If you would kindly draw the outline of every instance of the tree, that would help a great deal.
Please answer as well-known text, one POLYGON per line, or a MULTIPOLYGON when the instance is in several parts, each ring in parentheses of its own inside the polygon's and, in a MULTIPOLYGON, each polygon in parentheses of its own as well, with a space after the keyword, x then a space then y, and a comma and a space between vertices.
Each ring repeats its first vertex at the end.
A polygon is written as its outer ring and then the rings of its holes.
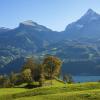
POLYGON ((73 78, 71 74, 68 74, 68 79, 67 83, 69 83, 69 84, 74 82, 73 78))
POLYGON ((3 85, 3 80, 4 76, 2 75, 0 75, 0 87, 4 86, 3 85))
POLYGON ((66 84, 68 80, 68 76, 66 74, 63 76, 63 80, 65 84, 65 88, 66 86, 66 84))
POLYGON ((45 80, 44 71, 44 67, 41 63, 40 66, 40 77, 39 82, 40 86, 43 86, 45 80))
POLYGON ((3 78, 2 83, 3 81, 2 87, 7 88, 11 87, 12 86, 9 78, 7 75, 4 75, 3 78))
POLYGON ((69 74, 65 74, 63 77, 63 81, 66 83, 64 84, 68 83, 72 83, 73 81, 73 79, 71 75, 69 74))
POLYGON ((67 83, 68 80, 68 76, 66 75, 64 75, 63 78, 64 83, 67 83))
POLYGON ((25 64, 23 65, 22 70, 22 71, 26 69, 30 69, 31 71, 31 73, 33 80, 37 80, 35 81, 39 80, 39 70, 38 65, 35 59, 33 58, 28 58, 25 64))
POLYGON ((50 79, 52 80, 53 78, 59 74, 61 67, 62 62, 61 61, 59 58, 53 56, 49 56, 45 58, 43 63, 46 76, 50 79))
POLYGON ((34 69, 34 68, 36 65, 34 61, 33 62, 33 58, 28 58, 24 65, 23 64, 22 70, 27 69, 35 70, 34 69))
POLYGON ((32 77, 31 70, 30 69, 27 69, 23 70, 21 75, 23 80, 25 81, 23 82, 27 82, 29 85, 32 81, 32 77))
POLYGON ((11 72, 10 77, 10 81, 13 87, 16 83, 17 81, 17 75, 13 72, 11 72))

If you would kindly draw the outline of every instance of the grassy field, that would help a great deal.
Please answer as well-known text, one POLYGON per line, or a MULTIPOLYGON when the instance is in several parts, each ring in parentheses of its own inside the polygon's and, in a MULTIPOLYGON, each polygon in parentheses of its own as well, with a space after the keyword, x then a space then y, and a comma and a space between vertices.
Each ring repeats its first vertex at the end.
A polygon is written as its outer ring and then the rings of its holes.
MULTIPOLYGON (((62 82, 61 82, 54 80, 53 81, 53 85, 51 86, 46 86, 39 88, 30 89, 18 88, 8 88, 0 89, 0 100, 100 100, 100 82, 94 82, 82 83, 70 84, 66 84, 66 85, 62 82)), ((48 80, 47 83, 49 82, 48 80)))
POLYGON ((95 89, 97 90, 93 90, 89 91, 91 90, 81 91, 79 91, 75 92, 77 91, 71 92, 60 93, 54 94, 52 94, 48 95, 50 94, 46 95, 36 96, 29 97, 25 97, 18 99, 15 100, 100 100, 100 89, 95 89))

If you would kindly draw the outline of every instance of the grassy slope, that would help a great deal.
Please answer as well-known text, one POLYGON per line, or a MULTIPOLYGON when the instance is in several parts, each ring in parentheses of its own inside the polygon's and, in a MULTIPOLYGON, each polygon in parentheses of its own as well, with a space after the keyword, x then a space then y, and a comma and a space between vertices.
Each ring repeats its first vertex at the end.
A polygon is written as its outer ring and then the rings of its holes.
POLYGON ((15 88, 11 89, 0 89, 0 100, 100 100, 100 83, 98 82, 81 83, 74 84, 70 84, 65 86, 62 82, 59 82, 55 80, 53 82, 54 85, 50 86, 48 86, 40 88, 30 89, 31 90, 23 89, 19 89, 15 88), (3 98, 2 95, 6 95, 3 98), (2 91, 2 94, 1 93, 2 91))
POLYGON ((24 92, 29 90, 28 89, 20 88, 3 88, 1 89, 0 90, 0 96, 4 95, 13 94, 24 92))
POLYGON ((72 92, 68 92, 62 93, 52 94, 48 95, 50 94, 46 95, 36 96, 29 97, 25 97, 17 99, 15 100, 100 100, 100 89, 95 89, 97 90, 90 90, 92 91, 88 90, 82 91, 78 91, 74 92, 76 91, 72 92))
POLYGON ((1 88, 0 91, 0 100, 11 100, 9 99, 13 97, 10 97, 15 94, 20 93, 27 91, 30 91, 28 89, 20 88, 1 88))

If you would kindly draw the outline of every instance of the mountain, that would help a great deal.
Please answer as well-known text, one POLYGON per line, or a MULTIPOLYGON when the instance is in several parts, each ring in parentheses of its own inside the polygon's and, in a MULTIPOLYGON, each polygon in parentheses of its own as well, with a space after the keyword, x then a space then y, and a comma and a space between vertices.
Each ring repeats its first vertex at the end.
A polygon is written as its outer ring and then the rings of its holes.
POLYGON ((65 35, 63 35, 67 37, 66 38, 74 39, 81 38, 100 38, 100 15, 95 12, 91 9, 89 9, 80 19, 75 22, 72 23, 67 26, 64 32, 65 35))
POLYGON ((7 64, 12 62, 10 61, 12 61, 23 56, 25 57, 31 55, 35 54, 40 51, 41 51, 41 48, 45 48, 48 45, 53 43, 54 42, 58 41, 60 37, 60 33, 58 32, 53 31, 50 29, 44 26, 37 24, 37 23, 30 20, 22 22, 21 22, 17 28, 13 29, 8 29, 10 30, 2 28, 0 30, 1 34, 0 35, 0 67, 5 67, 3 66, 9 65, 7 64))
POLYGON ((18 48, 20 49, 34 53, 38 51, 41 48, 47 46, 45 45, 49 45, 49 43, 53 43, 55 40, 55 42, 57 41, 57 37, 55 37, 59 35, 59 33, 57 32, 55 32, 43 26, 31 21, 27 21, 20 23, 20 24, 17 28, 10 30, 6 32, 3 33, 5 34, 0 34, 0 42, 1 46, 18 48))
POLYGON ((63 60, 63 65, 62 70, 63 74, 67 72, 68 73, 70 73, 74 75, 100 75, 99 70, 100 72, 100 47, 96 41, 92 39, 93 40, 84 39, 82 40, 64 40, 48 46, 46 49, 43 49, 42 53, 39 54, 39 56, 48 55, 46 54, 53 55, 58 57, 63 60), (94 41, 96 42, 93 42, 94 41))
POLYGON ((60 32, 54 31, 44 26, 32 21, 33 20, 28 20, 20 23, 18 27, 14 28, 15 29, 0 28, 0 73, 9 73, 14 70, 15 71, 19 71, 22 65, 25 61, 24 59, 33 55, 33 56, 37 57, 38 56, 42 57, 46 54, 54 55, 59 57, 64 61, 62 70, 64 73, 67 72, 76 75, 78 74, 83 75, 100 75, 99 73, 100 67, 99 68, 100 62, 100 36, 100 15, 95 12, 91 9, 90 9, 78 20, 68 25, 64 31, 60 32), (90 70, 91 68, 91 72, 90 70))
POLYGON ((1 27, 0 29, 0 33, 2 33, 6 32, 10 30, 9 28, 1 27))
POLYGON ((67 26, 66 28, 62 33, 63 40, 62 40, 59 42, 50 45, 45 49, 43 51, 41 56, 42 56, 46 54, 54 55, 59 57, 64 61, 63 64, 62 72, 65 73, 65 72, 74 74, 75 75, 100 75, 99 73, 100 69, 99 64, 100 66, 100 44, 100 15, 95 12, 91 9, 89 9, 80 19, 75 22, 72 23, 67 26), (90 70, 91 68, 91 72, 90 70))
POLYGON ((95 43, 89 43, 88 41, 88 43, 82 40, 81 41, 77 40, 64 40, 59 42, 58 42, 54 44, 49 45, 46 49, 43 49, 42 55, 49 54, 55 55, 66 60, 68 59, 73 60, 82 60, 95 59, 96 57, 100 57, 100 47, 97 43, 96 45, 96 41, 95 43))

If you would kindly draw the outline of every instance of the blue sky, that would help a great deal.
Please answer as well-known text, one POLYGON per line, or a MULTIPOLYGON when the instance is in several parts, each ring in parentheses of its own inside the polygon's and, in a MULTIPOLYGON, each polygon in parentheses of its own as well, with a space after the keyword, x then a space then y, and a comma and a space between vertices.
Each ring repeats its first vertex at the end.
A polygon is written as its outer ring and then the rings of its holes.
POLYGON ((20 22, 27 20, 32 20, 42 25, 44 25, 54 30, 56 30, 60 31, 64 30, 67 25, 72 22, 77 20, 79 18, 90 8, 94 10, 95 11, 100 14, 100 0, 0 0, 0 27, 4 27, 13 28, 17 27, 20 22))

